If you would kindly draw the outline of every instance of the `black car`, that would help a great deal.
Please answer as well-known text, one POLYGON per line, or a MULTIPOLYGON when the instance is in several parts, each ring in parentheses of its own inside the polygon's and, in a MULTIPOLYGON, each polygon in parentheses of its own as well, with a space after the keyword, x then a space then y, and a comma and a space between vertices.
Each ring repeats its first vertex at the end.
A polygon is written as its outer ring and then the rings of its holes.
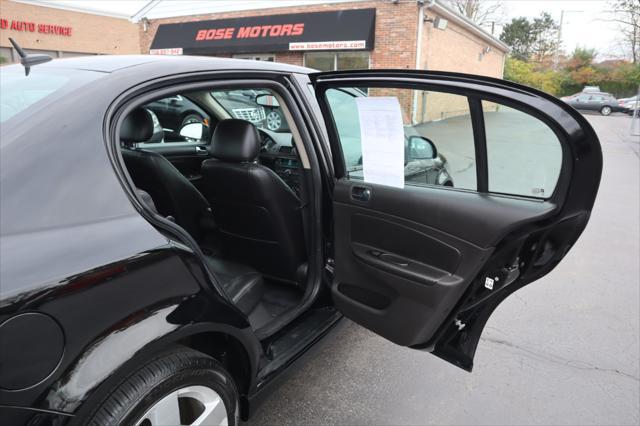
POLYGON ((577 110, 594 111, 600 112, 603 115, 607 116, 614 112, 619 112, 624 111, 624 108, 619 105, 619 103, 613 95, 603 92, 582 92, 567 97, 563 97, 562 99, 577 110))
MULTIPOLYGON (((481 332, 494 309, 513 292, 549 273, 564 258, 587 225, 600 180, 602 158, 598 138, 586 120, 571 107, 542 92, 502 80, 463 74, 406 70, 323 72, 281 64, 197 57, 101 56, 53 61, 32 67, 27 77, 21 65, 4 66, 0 74, 0 283, 0 418, 3 424, 109 425, 234 424, 247 417, 295 362, 347 317, 399 345, 430 353, 470 372, 481 332), (457 121, 434 119, 412 143, 403 137, 397 108, 421 107, 412 91, 422 87, 464 100, 448 109, 470 108, 471 127, 452 127, 457 121), (427 181, 391 183, 404 173, 406 156, 431 157, 459 143, 459 135, 468 133, 473 146, 453 159, 473 178, 474 188, 427 181), (233 116, 210 95, 214 90, 257 90, 276 99, 292 132, 275 133, 233 116), (211 137, 203 138, 203 122, 186 122, 179 131, 181 142, 153 142, 156 126, 148 105, 179 96, 190 100, 206 114, 211 137), (369 97, 358 103, 383 109, 361 115, 363 140, 341 137, 349 117, 332 113, 338 106, 327 93, 338 88, 363 89, 369 97), (357 157, 353 142, 367 148, 364 176, 349 171, 346 159, 357 157), (385 140, 397 157, 371 156, 371 149, 386 149, 385 140), (503 157, 520 164, 512 176, 503 157), (540 173, 538 158, 551 165, 540 173), (530 132, 535 143, 524 142, 530 132)), ((421 115, 440 117, 433 109, 443 101, 432 93, 421 115)))
POLYGON ((200 107, 191 101, 179 95, 176 95, 158 100, 147 105, 147 108, 154 113, 165 132, 171 132, 177 135, 182 127, 190 123, 203 122, 207 115, 200 107))

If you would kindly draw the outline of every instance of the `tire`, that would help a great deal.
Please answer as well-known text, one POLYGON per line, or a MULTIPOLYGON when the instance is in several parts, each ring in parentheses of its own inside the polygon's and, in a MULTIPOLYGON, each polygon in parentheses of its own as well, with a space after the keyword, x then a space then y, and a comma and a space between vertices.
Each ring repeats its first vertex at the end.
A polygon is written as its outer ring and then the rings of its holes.
POLYGON ((272 110, 267 114, 266 119, 266 125, 268 130, 275 131, 279 130, 282 126, 283 121, 282 116, 277 110, 272 110))
POLYGON ((188 124, 193 123, 202 123, 204 119, 198 114, 192 113, 187 114, 182 121, 180 128, 181 128, 188 124))
POLYGON ((612 111, 611 107, 607 106, 603 106, 600 110, 600 113, 605 116, 606 116, 610 115, 612 111))
POLYGON ((237 425, 239 421, 238 393, 233 379, 217 361, 202 353, 186 348, 181 347, 158 354, 118 385, 97 407, 84 424, 95 426, 112 425, 155 426, 169 425, 177 423, 176 418, 182 424, 190 424, 210 413, 210 422, 202 425, 221 424, 222 416, 226 416, 229 425, 237 425))

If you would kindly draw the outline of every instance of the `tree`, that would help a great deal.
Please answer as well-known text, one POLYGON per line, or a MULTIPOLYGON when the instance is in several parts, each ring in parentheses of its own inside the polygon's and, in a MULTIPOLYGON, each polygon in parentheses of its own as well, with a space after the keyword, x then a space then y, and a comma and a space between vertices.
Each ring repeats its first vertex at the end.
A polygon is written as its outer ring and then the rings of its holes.
POLYGON ((550 69, 544 70, 536 70, 535 65, 512 57, 508 57, 505 64, 505 70, 504 79, 513 81, 539 89, 551 94, 556 95, 560 92, 563 81, 563 75, 550 69))
POLYGON ((540 16, 531 21, 524 17, 514 18, 509 24, 505 25, 501 34, 500 39, 512 48, 511 55, 515 58, 526 61, 531 60, 538 62, 544 62, 552 57, 558 50, 557 36, 558 26, 553 19, 548 13, 543 12, 540 16))
POLYGON ((522 17, 518 18, 513 18, 509 24, 505 25, 499 39, 511 47, 510 55, 514 58, 524 61, 528 61, 531 56, 532 50, 532 41, 533 41, 531 24, 527 18, 522 17))
POLYGON ((611 8, 612 21, 617 22, 621 33, 621 37, 623 42, 629 50, 631 59, 634 64, 640 62, 640 0, 614 0, 610 2, 611 8))
POLYGON ((544 12, 537 18, 535 18, 531 26, 533 39, 532 48, 533 54, 537 62, 543 62, 549 59, 556 54, 559 48, 557 37, 557 34, 559 27, 549 13, 544 12))
POLYGON ((503 22, 505 10, 503 2, 492 0, 447 0, 447 2, 453 9, 473 22, 480 26, 485 26, 503 22))
POLYGON ((590 49, 577 47, 573 52, 570 58, 569 57, 563 67, 569 71, 574 71, 579 69, 579 68, 591 66, 595 60, 596 54, 595 49, 590 49))

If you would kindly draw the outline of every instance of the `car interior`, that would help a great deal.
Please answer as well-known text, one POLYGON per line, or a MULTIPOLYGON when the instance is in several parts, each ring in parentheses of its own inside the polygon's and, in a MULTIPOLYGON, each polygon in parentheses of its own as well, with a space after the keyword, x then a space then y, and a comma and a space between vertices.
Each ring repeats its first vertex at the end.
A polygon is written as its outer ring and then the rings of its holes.
POLYGON ((122 158, 140 201, 151 211, 179 225, 197 242, 206 258, 207 265, 238 309, 246 315, 254 330, 273 329, 273 323, 284 314, 299 306, 307 290, 308 258, 302 212, 305 196, 305 185, 300 182, 301 163, 291 124, 287 123, 285 132, 277 133, 266 129, 264 109, 275 106, 287 110, 269 90, 236 90, 221 92, 202 91, 194 93, 182 93, 137 107, 126 116, 121 124, 120 141, 122 158))

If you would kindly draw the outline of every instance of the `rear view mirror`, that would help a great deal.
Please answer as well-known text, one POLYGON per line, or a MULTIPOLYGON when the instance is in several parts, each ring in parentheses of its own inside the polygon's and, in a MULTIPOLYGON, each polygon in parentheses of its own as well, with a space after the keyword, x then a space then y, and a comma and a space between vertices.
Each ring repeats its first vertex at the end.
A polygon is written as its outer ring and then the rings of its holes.
POLYGON ((437 150, 433 142, 427 138, 420 136, 412 136, 409 138, 408 155, 408 160, 418 160, 433 159, 437 157, 437 150))
POLYGON ((279 107, 279 104, 275 96, 266 94, 262 94, 264 95, 258 95, 255 100, 256 103, 261 106, 272 107, 279 107))
POLYGON ((201 140, 202 138, 204 127, 203 123, 199 122, 189 123, 183 126, 180 130, 179 135, 185 138, 197 140, 201 140))

